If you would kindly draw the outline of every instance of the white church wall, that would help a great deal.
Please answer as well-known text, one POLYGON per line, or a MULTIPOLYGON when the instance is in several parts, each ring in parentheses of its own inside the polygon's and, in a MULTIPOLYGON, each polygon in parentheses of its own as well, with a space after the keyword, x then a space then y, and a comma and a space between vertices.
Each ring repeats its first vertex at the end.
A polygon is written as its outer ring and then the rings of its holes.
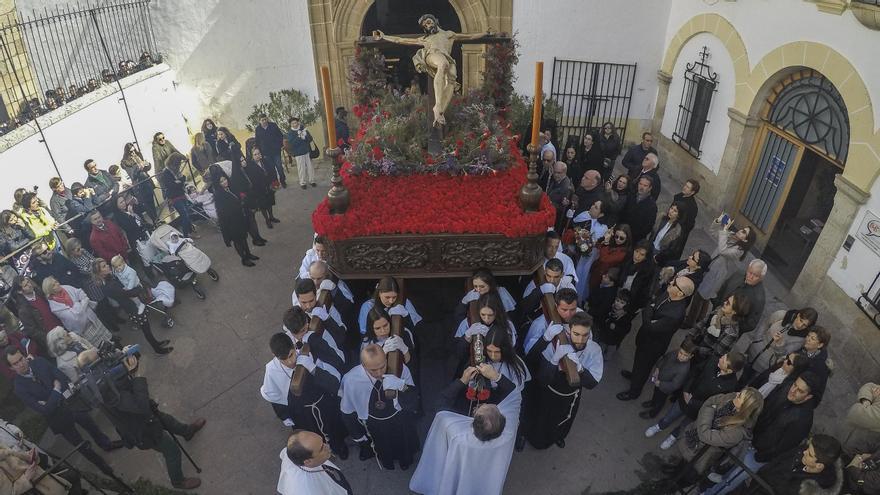
POLYGON ((258 2, 236 2, 216 0, 191 1, 155 0, 153 7, 153 21, 158 45, 164 49, 168 64, 176 69, 182 92, 196 99, 199 114, 191 116, 191 126, 199 127, 203 118, 212 115, 223 125, 233 128, 243 128, 254 104, 268 101, 268 92, 284 89, 298 89, 313 97, 318 94, 307 4, 306 0, 262 0, 258 2))
MULTIPOLYGON (((125 143, 133 142, 132 131, 116 86, 107 85, 39 118, 40 123, 61 175, 67 185, 85 180, 84 161, 90 158, 96 160, 100 168, 106 170, 110 165, 119 163, 125 143)), ((148 161, 152 162, 151 142, 154 132, 161 131, 183 153, 189 152, 190 144, 186 124, 178 105, 174 86, 175 74, 167 65, 161 65, 128 77, 122 81, 140 148, 148 161)), ((47 180, 57 175, 34 123, 29 123, 0 138, 0 198, 11 202, 14 190, 20 187, 31 189, 34 185, 39 186, 39 196, 48 201, 51 196, 47 180)))
POLYGON ((699 161, 714 173, 718 173, 729 132, 729 118, 727 114, 728 108, 733 105, 735 96, 735 79, 733 61, 720 39, 706 33, 695 36, 683 46, 678 58, 675 63, 670 84, 668 101, 660 132, 671 140, 679 112, 678 110, 685 82, 684 74, 687 64, 699 60, 698 55, 704 46, 708 49, 710 56, 707 62, 713 72, 718 73, 718 82, 717 91, 713 96, 708 117, 709 122, 705 128, 700 148, 702 152, 699 161))
MULTIPOLYGON (((210 116, 230 128, 243 128, 254 105, 268 100, 268 92, 291 88, 300 90, 315 98, 318 94, 310 27, 306 0, 261 0, 257 2, 242 2, 215 0, 190 1, 152 0, 150 9, 157 45, 170 66, 175 68, 182 101, 191 100, 184 109, 192 129, 200 127, 202 119, 210 116)), ((73 0, 15 0, 19 12, 41 11, 45 7, 76 5, 73 0)), ((86 43, 76 49, 90 49, 91 45, 86 43)))
MULTIPOLYGON (((636 76, 629 117, 647 127, 653 115, 658 83, 656 74, 662 60, 664 37, 671 0, 595 0, 588 2, 581 0, 564 0, 532 1, 514 0, 513 27, 521 45, 521 55, 516 71, 515 91, 531 96, 534 91, 534 66, 536 61, 544 60, 544 93, 550 95, 553 58, 600 62, 637 64, 636 76)), ((640 129, 628 129, 627 140, 637 140, 640 129)))
POLYGON ((866 212, 880 218, 880 181, 875 180, 869 199, 858 211, 849 230, 848 234, 854 237, 855 241, 848 252, 841 247, 828 271, 828 275, 849 297, 856 299, 868 288, 880 269, 880 238, 875 234, 867 239, 876 241, 873 249, 866 243, 863 237, 859 235, 867 232, 863 224, 866 212))

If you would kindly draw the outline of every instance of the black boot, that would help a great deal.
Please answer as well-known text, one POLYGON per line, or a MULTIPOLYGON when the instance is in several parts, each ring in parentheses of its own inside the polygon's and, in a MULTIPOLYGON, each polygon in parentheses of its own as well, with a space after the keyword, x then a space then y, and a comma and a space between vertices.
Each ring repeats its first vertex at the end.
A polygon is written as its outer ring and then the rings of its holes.
POLYGON ((375 456, 375 453, 368 439, 362 442, 358 442, 359 450, 359 460, 364 461, 369 459, 375 456))
POLYGON ((274 228, 273 222, 272 222, 269 214, 267 210, 262 210, 261 212, 264 218, 267 228, 272 229, 274 228))

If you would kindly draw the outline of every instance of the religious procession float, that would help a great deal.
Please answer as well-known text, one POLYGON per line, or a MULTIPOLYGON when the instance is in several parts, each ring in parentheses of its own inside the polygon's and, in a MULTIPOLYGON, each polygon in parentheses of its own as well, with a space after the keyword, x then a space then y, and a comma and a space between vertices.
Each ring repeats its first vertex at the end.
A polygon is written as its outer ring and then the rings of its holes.
MULTIPOLYGON (((337 147, 327 151, 335 162, 331 190, 312 215, 314 231, 330 240, 328 263, 341 278, 353 279, 392 275, 408 278, 469 276, 476 267, 487 267, 497 275, 532 274, 543 260, 544 233, 554 220, 555 210, 538 185, 536 172, 538 120, 541 114, 541 62, 538 66, 529 165, 520 150, 522 137, 513 132, 507 117, 512 89, 512 69, 516 59, 516 47, 510 38, 488 34, 477 37, 438 30, 421 38, 399 38, 375 32, 372 40, 360 44, 349 70, 348 81, 357 104, 352 111, 360 121, 346 152, 336 138, 333 118, 328 118, 328 134, 337 147), (417 71, 428 74, 429 94, 391 91, 387 85, 384 58, 369 42, 378 41, 422 46, 413 59, 417 71), (482 87, 462 95, 457 89, 455 64, 448 53, 454 43, 480 39, 487 44, 482 87)), ((328 67, 322 67, 325 115, 333 115, 328 67)))

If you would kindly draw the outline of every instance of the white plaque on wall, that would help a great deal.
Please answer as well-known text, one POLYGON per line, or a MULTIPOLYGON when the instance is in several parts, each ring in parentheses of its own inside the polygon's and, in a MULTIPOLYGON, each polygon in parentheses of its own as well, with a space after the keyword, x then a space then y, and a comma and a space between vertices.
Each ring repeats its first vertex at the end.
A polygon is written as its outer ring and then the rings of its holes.
POLYGON ((880 218, 869 210, 867 210, 858 226, 856 237, 872 250, 878 256, 880 256, 880 218))

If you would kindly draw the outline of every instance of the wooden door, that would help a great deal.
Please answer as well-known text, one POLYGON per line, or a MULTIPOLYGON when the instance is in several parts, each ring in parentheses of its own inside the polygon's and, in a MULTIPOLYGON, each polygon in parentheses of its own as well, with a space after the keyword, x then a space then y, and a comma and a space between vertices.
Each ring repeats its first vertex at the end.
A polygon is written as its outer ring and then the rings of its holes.
POLYGON ((743 179, 738 198, 735 216, 738 225, 749 225, 755 230, 759 246, 765 245, 775 226, 798 169, 804 150, 804 145, 783 132, 765 123, 760 130, 758 144, 753 151, 748 170, 743 179))

